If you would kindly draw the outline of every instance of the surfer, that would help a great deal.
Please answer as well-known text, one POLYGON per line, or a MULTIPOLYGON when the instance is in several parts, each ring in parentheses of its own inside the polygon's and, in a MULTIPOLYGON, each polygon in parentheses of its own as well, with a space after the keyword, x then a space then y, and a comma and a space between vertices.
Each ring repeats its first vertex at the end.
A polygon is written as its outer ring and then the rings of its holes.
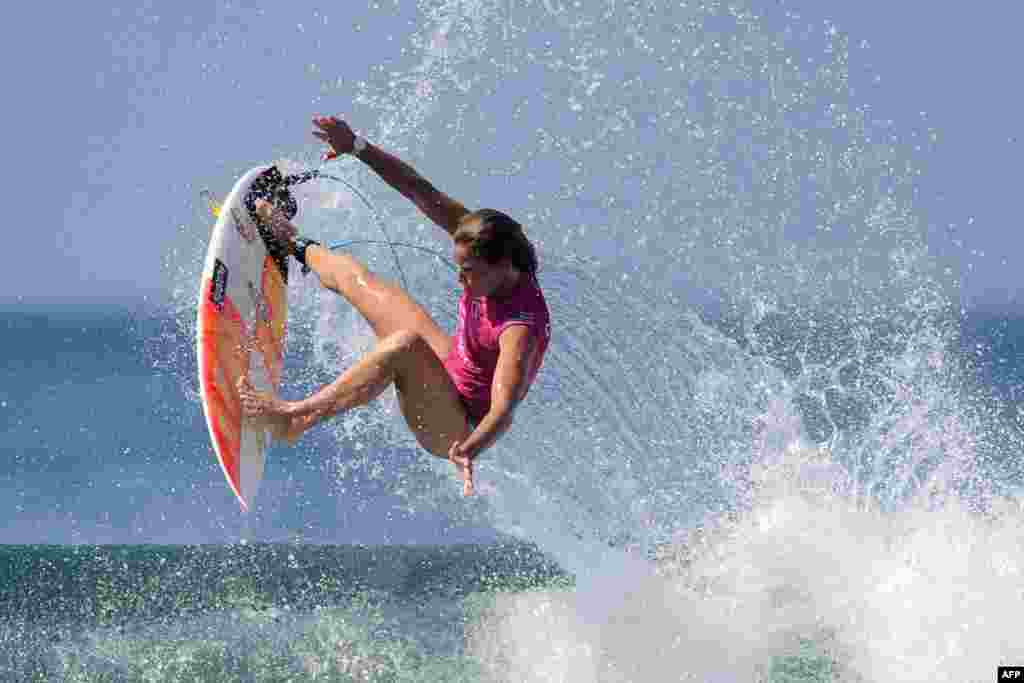
POLYGON ((524 399, 541 365, 550 337, 549 313, 536 277, 536 252, 517 221, 494 209, 471 211, 434 187, 406 163, 354 133, 346 122, 335 117, 315 117, 313 134, 327 145, 326 160, 348 153, 362 161, 451 236, 461 292, 455 336, 448 336, 416 301, 400 287, 373 274, 351 255, 333 252, 313 241, 302 239, 285 214, 265 200, 257 203, 257 213, 290 253, 305 267, 316 273, 322 286, 342 296, 362 314, 375 332, 378 345, 330 384, 301 401, 286 401, 254 389, 245 376, 239 381, 239 390, 245 415, 264 419, 275 436, 293 442, 319 421, 371 401, 394 384, 403 416, 419 444, 433 455, 451 460, 462 473, 464 496, 473 494, 473 464, 476 458, 510 428, 516 406, 524 399))

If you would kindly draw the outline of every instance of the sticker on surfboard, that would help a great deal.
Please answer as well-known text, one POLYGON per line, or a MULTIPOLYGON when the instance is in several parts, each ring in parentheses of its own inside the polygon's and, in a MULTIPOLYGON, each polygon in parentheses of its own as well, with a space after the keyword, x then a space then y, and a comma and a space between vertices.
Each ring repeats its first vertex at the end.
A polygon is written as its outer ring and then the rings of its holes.
POLYGON ((282 249, 271 240, 254 216, 254 198, 286 192, 276 167, 258 167, 244 174, 221 205, 210 204, 217 218, 209 243, 198 296, 197 347, 201 401, 214 452, 229 485, 244 510, 252 509, 263 476, 268 436, 263 426, 243 417, 237 388, 238 380, 244 373, 256 389, 277 393, 281 379, 287 315, 287 262, 282 249))

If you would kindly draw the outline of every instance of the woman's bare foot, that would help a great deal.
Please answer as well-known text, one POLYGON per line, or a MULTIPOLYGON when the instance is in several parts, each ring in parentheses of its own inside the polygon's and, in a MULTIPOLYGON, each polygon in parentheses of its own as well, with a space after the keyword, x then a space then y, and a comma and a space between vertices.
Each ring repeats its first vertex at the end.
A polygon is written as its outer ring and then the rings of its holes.
POLYGON ((288 414, 286 402, 279 399, 269 393, 256 390, 251 384, 247 376, 243 375, 239 380, 237 386, 240 397, 243 414, 246 419, 267 429, 275 440, 294 443, 303 430, 293 428, 293 423, 301 422, 302 418, 293 418, 288 414))

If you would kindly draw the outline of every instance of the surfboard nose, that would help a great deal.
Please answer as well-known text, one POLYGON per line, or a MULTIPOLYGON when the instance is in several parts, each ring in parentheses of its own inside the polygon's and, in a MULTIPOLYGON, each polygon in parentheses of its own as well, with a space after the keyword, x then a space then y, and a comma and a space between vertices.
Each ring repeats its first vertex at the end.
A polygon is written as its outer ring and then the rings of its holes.
POLYGON ((258 223, 262 222, 256 212, 255 204, 258 199, 264 199, 271 202, 285 214, 289 220, 295 217, 298 209, 297 202, 292 194, 288 189, 288 184, 276 166, 271 166, 256 178, 246 193, 244 203, 254 221, 258 223))

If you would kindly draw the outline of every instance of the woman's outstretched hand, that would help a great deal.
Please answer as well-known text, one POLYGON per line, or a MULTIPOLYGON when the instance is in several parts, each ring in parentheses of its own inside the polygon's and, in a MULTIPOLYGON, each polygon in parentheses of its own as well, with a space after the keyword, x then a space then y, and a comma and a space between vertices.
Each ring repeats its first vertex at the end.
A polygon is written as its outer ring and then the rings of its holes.
POLYGON ((463 447, 461 442, 456 441, 451 446, 449 452, 449 459, 456 465, 463 477, 463 495, 468 497, 474 495, 473 468, 473 459, 463 447))
POLYGON ((345 121, 333 116, 326 117, 320 116, 314 116, 312 122, 316 129, 312 131, 313 135, 325 143, 330 149, 321 157, 325 161, 332 160, 343 154, 350 154, 353 150, 355 139, 355 135, 351 128, 345 121))

